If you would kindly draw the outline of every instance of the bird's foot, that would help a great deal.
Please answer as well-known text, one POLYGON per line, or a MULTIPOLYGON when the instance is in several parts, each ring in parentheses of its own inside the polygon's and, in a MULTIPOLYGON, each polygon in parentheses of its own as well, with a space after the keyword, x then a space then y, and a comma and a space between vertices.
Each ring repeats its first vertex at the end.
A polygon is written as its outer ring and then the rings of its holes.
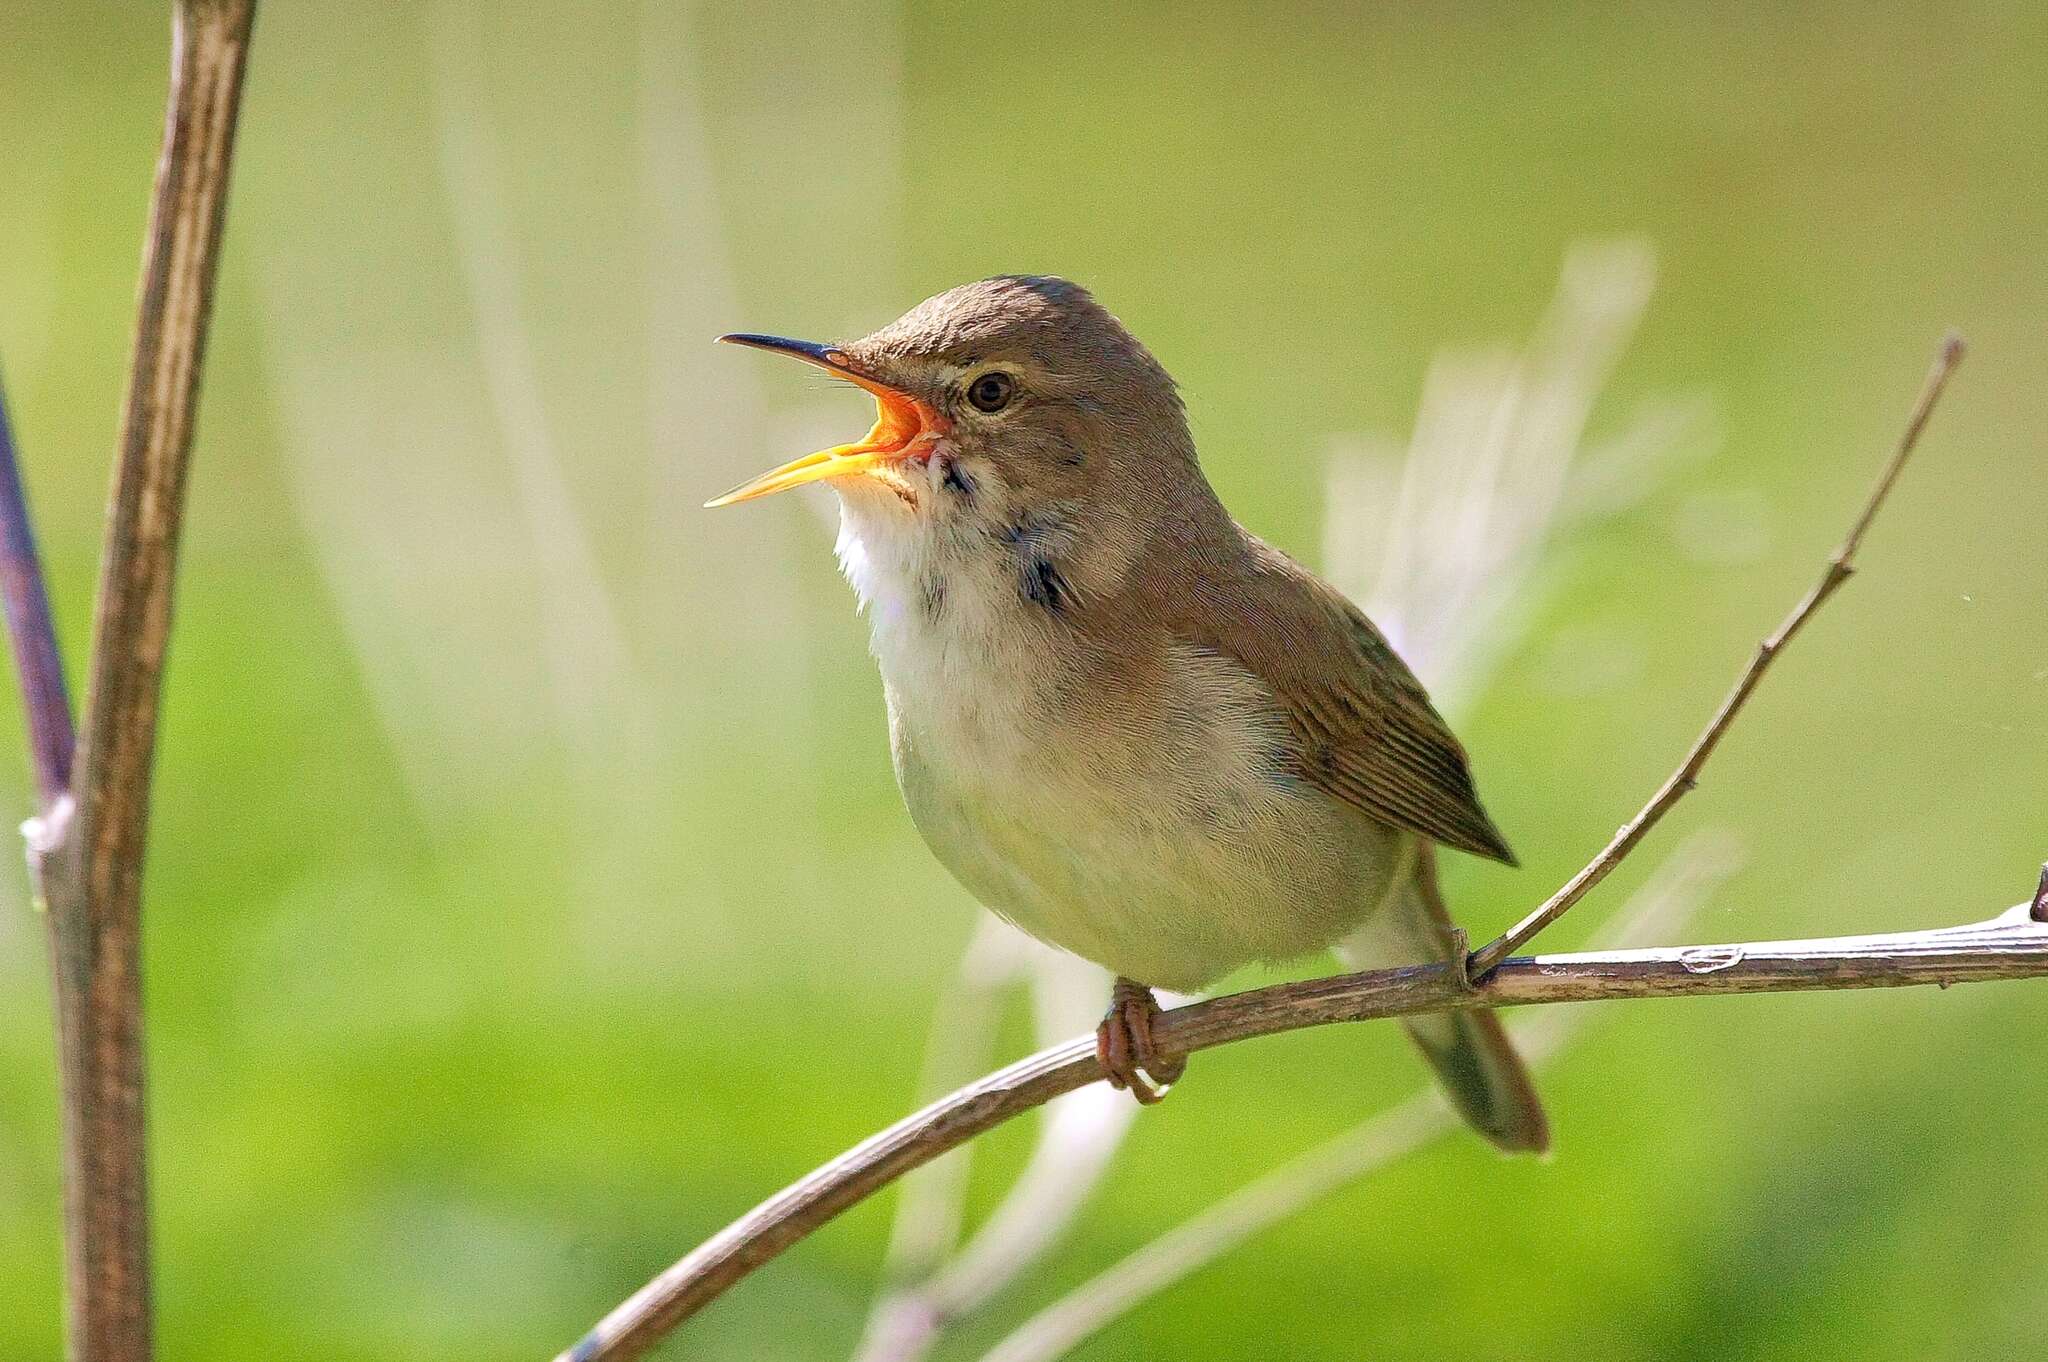
POLYGON ((1116 1089, 1128 1089, 1141 1105, 1159 1103, 1186 1069, 1186 1057, 1161 1053, 1154 1040, 1153 1023, 1163 1013, 1148 987, 1120 977, 1116 980, 1109 1008, 1097 1030, 1097 1055, 1105 1077, 1116 1089))

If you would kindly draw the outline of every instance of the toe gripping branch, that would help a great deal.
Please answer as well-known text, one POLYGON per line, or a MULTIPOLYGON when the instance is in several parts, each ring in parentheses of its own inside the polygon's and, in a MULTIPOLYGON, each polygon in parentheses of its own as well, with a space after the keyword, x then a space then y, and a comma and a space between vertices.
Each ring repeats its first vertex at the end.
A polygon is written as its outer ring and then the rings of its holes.
POLYGON ((1128 1090, 1141 1105, 1157 1104, 1186 1070, 1186 1057, 1164 1053, 1155 1040, 1153 1025, 1162 1012, 1148 987, 1127 979, 1117 979, 1108 1010, 1097 1029, 1097 1059, 1108 1082, 1118 1090, 1128 1090))

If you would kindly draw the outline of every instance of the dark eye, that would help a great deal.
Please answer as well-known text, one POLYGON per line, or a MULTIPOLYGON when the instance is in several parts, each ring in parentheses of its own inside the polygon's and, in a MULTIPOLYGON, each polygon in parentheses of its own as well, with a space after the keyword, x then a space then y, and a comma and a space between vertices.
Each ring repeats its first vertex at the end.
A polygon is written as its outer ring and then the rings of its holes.
POLYGON ((1011 375, 1001 371, 991 371, 978 376, 970 386, 967 394, 969 402, 978 410, 985 413, 995 413, 1007 406, 1013 397, 1015 385, 1011 375))

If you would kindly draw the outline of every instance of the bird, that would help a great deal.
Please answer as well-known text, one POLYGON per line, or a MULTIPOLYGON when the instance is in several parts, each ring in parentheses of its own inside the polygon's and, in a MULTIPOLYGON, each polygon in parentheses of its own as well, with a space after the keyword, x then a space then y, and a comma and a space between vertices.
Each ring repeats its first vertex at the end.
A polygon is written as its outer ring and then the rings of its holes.
MULTIPOLYGON (((886 702, 893 768, 910 817, 935 856, 981 904, 1033 936, 1104 966, 1116 977, 1096 1048, 1107 1081, 1149 1105, 1182 1076, 1186 1061, 1157 1043, 1155 988, 1194 993, 1247 963, 1288 961, 1330 948, 1355 969, 1462 960, 1464 944, 1437 886, 1438 846, 1514 864, 1513 852, 1477 798, 1467 756, 1416 677, 1369 619, 1337 590, 1236 522, 1203 474, 1177 385, 1153 354, 1085 288, 1057 276, 1002 275, 940 292, 866 337, 834 345, 745 332, 718 339, 807 361, 873 396, 878 416, 866 437, 793 460, 706 503, 717 508, 820 482, 839 500, 838 562, 865 612, 886 702)), ((1458 1009, 1403 1020, 1458 1114, 1504 1152, 1542 1152, 1549 1144, 1547 1119, 1522 1062, 1492 1010, 1458 1009)))

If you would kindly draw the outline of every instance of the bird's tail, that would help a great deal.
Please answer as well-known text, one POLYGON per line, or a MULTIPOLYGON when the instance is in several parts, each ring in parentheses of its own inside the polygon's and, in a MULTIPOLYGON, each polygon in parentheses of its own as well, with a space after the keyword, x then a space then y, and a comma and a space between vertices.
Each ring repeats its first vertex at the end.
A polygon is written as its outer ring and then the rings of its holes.
MULTIPOLYGON (((1549 1147, 1548 1122, 1527 1070, 1496 1014, 1491 1009, 1468 1009, 1403 1018, 1403 1024, 1434 1071, 1454 1109, 1483 1136, 1506 1153, 1543 1152, 1549 1147)), ((1384 900, 1353 935, 1337 947, 1339 956, 1354 969, 1387 968, 1449 958, 1463 946, 1437 889, 1433 845, 1413 838, 1404 853, 1410 869, 1395 876, 1384 900)))

